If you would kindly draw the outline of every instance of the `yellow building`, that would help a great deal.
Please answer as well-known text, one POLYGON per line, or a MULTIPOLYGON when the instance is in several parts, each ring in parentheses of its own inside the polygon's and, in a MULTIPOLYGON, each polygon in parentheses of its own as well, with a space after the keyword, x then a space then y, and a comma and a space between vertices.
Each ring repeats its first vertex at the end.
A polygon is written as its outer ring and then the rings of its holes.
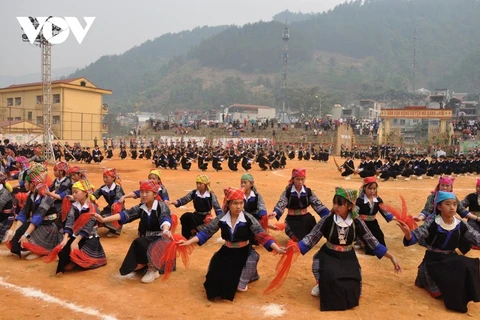
MULTIPOLYGON (((103 94, 113 94, 111 90, 98 88, 91 82, 84 77, 52 81, 52 130, 58 139, 75 142, 82 142, 88 145, 92 144, 95 138, 101 141, 102 133, 108 133, 108 128, 103 125, 103 117, 108 114, 108 108, 103 102, 103 94)), ((43 126, 42 99, 43 95, 42 82, 25 84, 13 85, 0 89, 0 122, 4 124, 2 130, 2 134, 14 133, 8 131, 12 126, 4 125, 8 122, 16 123, 15 134, 19 133, 19 122, 25 123, 24 134, 32 134, 32 124, 43 126)))

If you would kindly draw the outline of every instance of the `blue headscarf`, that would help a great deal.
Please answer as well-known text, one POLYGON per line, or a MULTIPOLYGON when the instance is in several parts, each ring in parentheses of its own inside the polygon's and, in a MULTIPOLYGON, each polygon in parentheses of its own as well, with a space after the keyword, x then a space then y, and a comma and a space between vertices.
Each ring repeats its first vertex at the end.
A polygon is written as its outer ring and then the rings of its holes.
POLYGON ((434 214, 437 214, 437 205, 443 201, 449 199, 455 199, 456 201, 456 197, 454 193, 452 192, 450 192, 438 191, 435 198, 434 207, 434 214))
POLYGON ((438 191, 438 193, 436 199, 436 203, 438 204, 443 201, 449 199, 456 199, 455 193, 451 192, 438 191))

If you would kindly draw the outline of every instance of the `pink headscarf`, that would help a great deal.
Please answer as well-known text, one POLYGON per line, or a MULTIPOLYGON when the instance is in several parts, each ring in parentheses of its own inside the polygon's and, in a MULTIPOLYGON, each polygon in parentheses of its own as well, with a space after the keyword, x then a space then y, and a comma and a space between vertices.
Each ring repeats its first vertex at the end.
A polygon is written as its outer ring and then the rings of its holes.
POLYGON ((440 184, 452 185, 452 188, 451 192, 453 192, 453 184, 455 180, 455 177, 445 176, 441 177, 440 177, 439 181, 435 189, 432 193, 438 192, 440 184))

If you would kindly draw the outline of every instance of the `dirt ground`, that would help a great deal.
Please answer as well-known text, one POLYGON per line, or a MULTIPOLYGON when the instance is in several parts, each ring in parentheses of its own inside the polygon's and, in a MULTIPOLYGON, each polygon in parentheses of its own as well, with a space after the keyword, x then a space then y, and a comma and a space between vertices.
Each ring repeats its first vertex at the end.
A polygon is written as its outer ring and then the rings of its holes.
MULTIPOLYGON (((55 276, 56 263, 46 264, 39 260, 25 261, 9 255, 4 246, 0 246, 0 293, 2 297, 0 307, 0 319, 96 319, 226 319, 267 319, 275 316, 267 311, 271 309, 284 312, 279 318, 309 319, 313 316, 325 319, 445 319, 480 318, 480 304, 469 303, 469 314, 459 314, 445 310, 442 300, 433 299, 425 291, 414 286, 417 268, 423 258, 424 248, 418 246, 404 247, 402 243, 402 233, 396 225, 387 223, 380 217, 380 223, 385 235, 388 248, 398 259, 402 267, 401 274, 394 274, 391 262, 387 259, 379 260, 357 251, 363 274, 363 294, 358 307, 344 312, 319 312, 319 299, 311 296, 310 291, 315 284, 311 269, 312 257, 325 240, 321 240, 317 247, 295 262, 283 287, 272 295, 267 296, 262 293, 275 275, 275 267, 279 257, 260 247, 256 249, 261 256, 259 264, 260 280, 249 285, 249 291, 237 293, 234 302, 220 301, 209 302, 202 287, 210 258, 221 245, 217 242, 218 234, 201 247, 196 247, 191 256, 188 270, 178 261, 177 269, 166 282, 160 278, 151 284, 141 284, 139 274, 136 279, 127 279, 120 277, 118 270, 132 241, 136 236, 137 222, 126 225, 120 238, 105 238, 106 229, 100 229, 101 240, 107 254, 108 264, 104 267, 94 270, 72 272, 55 276), (79 313, 53 302, 45 302, 34 297, 27 297, 20 292, 25 287, 36 289, 72 305, 92 309, 97 315, 79 313)), ((312 161, 295 161, 289 161, 286 170, 261 172, 257 166, 251 172, 256 180, 256 186, 264 198, 269 212, 273 208, 288 180, 292 167, 307 167, 307 184, 321 200, 330 207, 335 186, 359 188, 362 182, 356 175, 349 182, 341 178, 332 161, 326 164, 312 161)), ((379 193, 383 200, 401 208, 399 195, 403 195, 407 201, 409 212, 416 215, 422 208, 429 193, 436 185, 437 179, 398 181, 380 182, 379 193)), ((102 186, 102 167, 116 167, 121 175, 125 192, 137 189, 139 180, 146 178, 152 164, 145 160, 111 160, 98 165, 81 164, 96 187, 102 186)), ((199 172, 195 169, 190 172, 163 170, 162 179, 173 201, 195 188, 195 177, 199 172)), ((207 173, 211 178, 213 190, 219 195, 219 200, 223 201, 223 188, 229 186, 239 186, 241 172, 214 172, 210 169, 207 173)), ((476 176, 463 176, 457 178, 454 190, 460 198, 475 190, 476 176)), ((286 244, 288 237, 282 232, 272 232, 279 244, 286 244)), ((191 203, 184 208, 172 209, 178 216, 194 207, 191 203)), ((480 251, 471 251, 467 256, 480 258, 480 251)), ((136 205, 137 200, 127 199, 127 208, 136 205)))

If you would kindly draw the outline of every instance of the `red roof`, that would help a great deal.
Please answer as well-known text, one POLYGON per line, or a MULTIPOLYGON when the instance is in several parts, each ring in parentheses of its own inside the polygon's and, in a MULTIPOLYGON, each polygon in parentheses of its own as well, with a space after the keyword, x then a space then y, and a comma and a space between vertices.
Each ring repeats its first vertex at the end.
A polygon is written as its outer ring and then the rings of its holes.
POLYGON ((229 109, 231 108, 248 109, 252 110, 265 109, 271 109, 271 107, 267 106, 254 105, 240 104, 234 104, 230 106, 229 109))

